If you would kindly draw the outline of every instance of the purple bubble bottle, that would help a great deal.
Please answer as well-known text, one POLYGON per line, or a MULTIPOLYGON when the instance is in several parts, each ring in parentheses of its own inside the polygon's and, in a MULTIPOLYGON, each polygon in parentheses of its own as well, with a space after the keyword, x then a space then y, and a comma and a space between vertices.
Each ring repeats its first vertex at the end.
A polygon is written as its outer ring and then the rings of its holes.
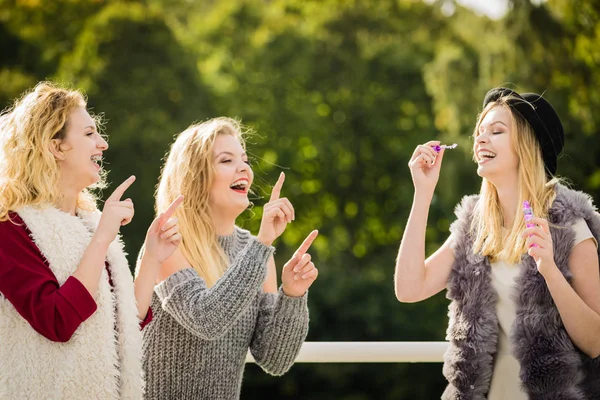
MULTIPOLYGON (((533 217, 534 219, 534 215, 530 204, 529 201, 524 201, 523 204, 523 209, 524 217, 526 224, 526 228, 530 228, 535 226, 535 224, 527 222, 530 221, 533 217)), ((540 247, 536 244, 533 244, 532 247, 540 247)))

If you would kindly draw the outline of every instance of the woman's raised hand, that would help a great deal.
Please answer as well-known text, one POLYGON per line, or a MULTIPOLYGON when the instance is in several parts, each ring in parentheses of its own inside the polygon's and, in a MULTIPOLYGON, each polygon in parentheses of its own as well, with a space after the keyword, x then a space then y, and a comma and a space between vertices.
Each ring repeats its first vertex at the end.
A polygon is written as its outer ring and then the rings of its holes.
POLYGON ((301 297, 318 277, 318 271, 312 260, 308 250, 318 234, 318 230, 313 230, 304 241, 288 262, 284 265, 282 273, 282 290, 287 296, 294 297, 301 297))
POLYGON ((161 264, 172 255, 182 240, 182 237, 179 231, 178 219, 172 216, 176 210, 183 202, 185 196, 181 195, 174 200, 164 213, 159 214, 154 220, 148 229, 144 245, 145 253, 157 261, 161 264))
POLYGON ((440 141, 431 141, 417 146, 408 164, 410 169, 414 186, 416 191, 421 191, 421 190, 433 192, 438 181, 442 162, 445 149, 443 148, 438 152, 435 151, 432 146, 440 145, 440 141))
POLYGON ((281 189, 286 175, 282 172, 272 191, 269 202, 264 205, 263 210, 263 214, 257 239, 264 244, 270 246, 276 238, 278 238, 285 230, 288 223, 292 222, 295 218, 295 211, 290 201, 286 198, 280 198, 281 189))
POLYGON ((132 220, 134 213, 134 206, 132 200, 128 198, 124 200, 120 200, 124 193, 135 180, 135 176, 131 176, 117 187, 105 202, 101 217, 96 232, 96 236, 105 242, 109 243, 114 240, 121 226, 127 225, 132 220))

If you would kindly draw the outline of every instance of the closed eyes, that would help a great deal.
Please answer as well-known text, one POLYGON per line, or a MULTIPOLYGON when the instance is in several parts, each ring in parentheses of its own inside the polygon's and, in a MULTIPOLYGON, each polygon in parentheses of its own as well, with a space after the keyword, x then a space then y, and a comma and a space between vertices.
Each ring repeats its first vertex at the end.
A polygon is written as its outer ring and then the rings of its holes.
MULTIPOLYGON (((230 159, 225 159, 220 162, 222 163, 229 163, 233 161, 230 159)), ((252 162, 249 158, 248 160, 243 160, 243 162, 249 165, 251 165, 251 161, 252 162)))

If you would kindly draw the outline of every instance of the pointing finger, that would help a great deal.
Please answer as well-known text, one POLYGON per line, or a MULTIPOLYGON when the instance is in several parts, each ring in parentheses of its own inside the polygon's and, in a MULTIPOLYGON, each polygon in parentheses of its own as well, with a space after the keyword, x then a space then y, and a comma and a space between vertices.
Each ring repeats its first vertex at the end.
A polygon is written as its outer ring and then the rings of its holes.
POLYGON ((169 220, 179 206, 183 203, 184 197, 183 195, 179 195, 171 204, 163 214, 162 216, 162 220, 169 220))
POLYGON ((109 197, 106 201, 119 201, 124 193, 131 185, 135 180, 135 176, 132 175, 117 187, 109 197))
POLYGON ((318 236, 318 230, 313 230, 306 238, 295 253, 294 256, 297 256, 301 258, 308 250, 317 236, 318 236))
POLYGON ((281 190, 285 179, 285 175, 282 171, 276 183, 273 188, 272 193, 271 191, 270 201, 276 200, 279 199, 281 190))

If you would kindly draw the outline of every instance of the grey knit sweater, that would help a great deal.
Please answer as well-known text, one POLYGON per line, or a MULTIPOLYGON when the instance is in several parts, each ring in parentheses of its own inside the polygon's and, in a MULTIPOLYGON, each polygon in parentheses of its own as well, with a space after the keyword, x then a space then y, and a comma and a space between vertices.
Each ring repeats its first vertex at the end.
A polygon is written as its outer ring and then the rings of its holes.
POLYGON ((258 364, 269 374, 282 375, 291 367, 308 332, 308 321, 307 294, 299 298, 288 297, 281 290, 276 294, 263 292, 262 287, 267 273, 267 262, 274 249, 261 243, 247 231, 236 227, 233 235, 218 238, 230 261, 230 266, 222 278, 211 288, 207 288, 205 281, 191 268, 182 270, 172 275, 156 287, 152 302, 153 320, 143 331, 143 365, 146 376, 146 399, 186 399, 229 400, 239 399, 246 355, 249 348, 258 364))

